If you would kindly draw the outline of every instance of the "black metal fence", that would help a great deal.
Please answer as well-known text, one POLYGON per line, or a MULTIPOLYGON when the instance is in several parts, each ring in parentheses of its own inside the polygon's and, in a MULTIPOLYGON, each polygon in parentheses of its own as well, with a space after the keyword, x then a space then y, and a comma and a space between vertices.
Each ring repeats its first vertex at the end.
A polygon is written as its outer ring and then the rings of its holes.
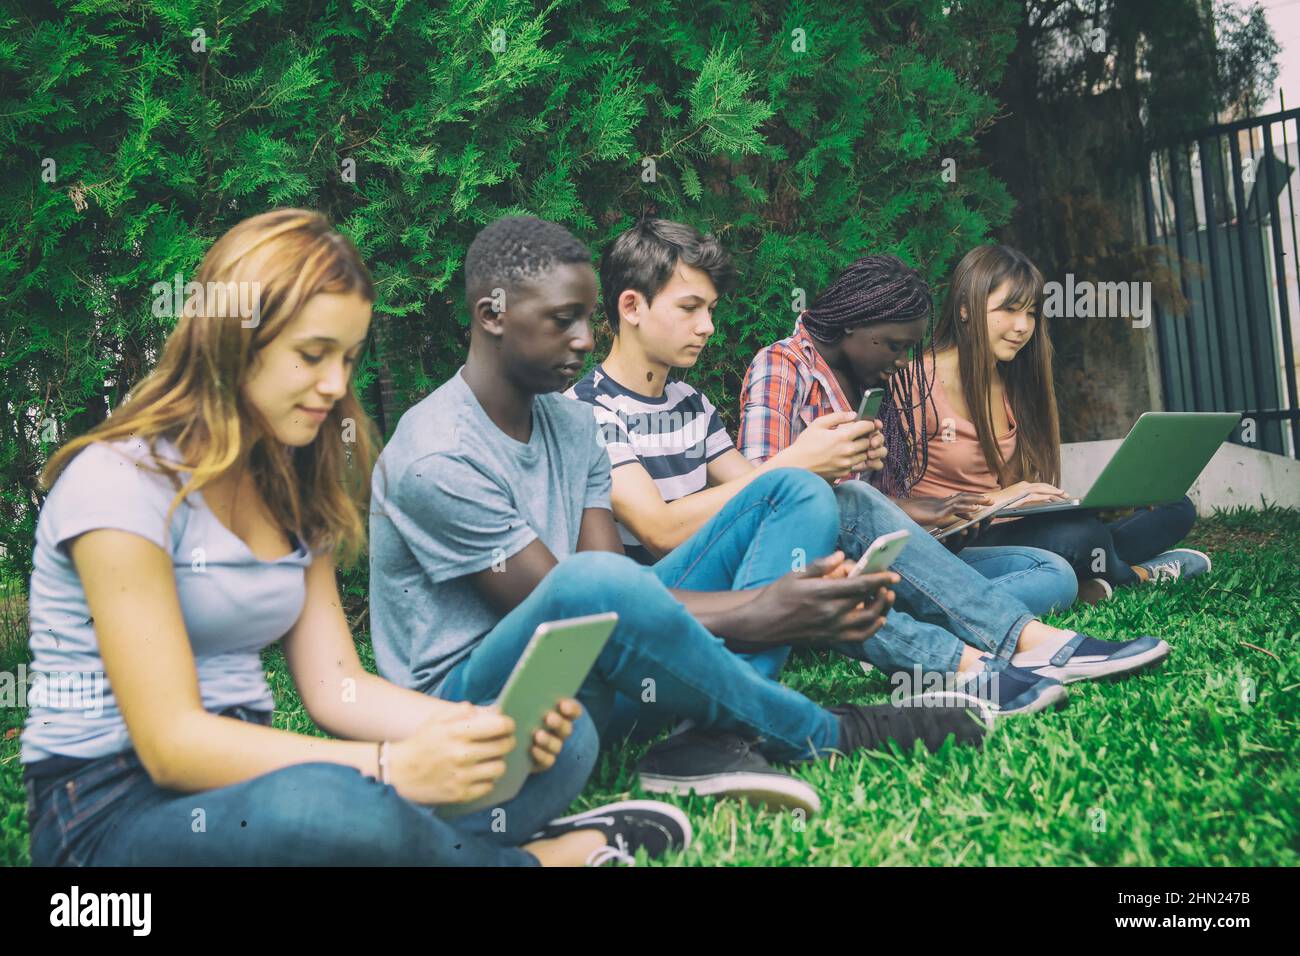
POLYGON ((1165 409, 1171 410, 1236 411, 1245 413, 1233 441, 1276 453, 1300 458, 1300 423, 1292 319, 1300 308, 1300 266, 1297 262, 1296 170, 1300 165, 1300 108, 1197 130, 1178 145, 1152 152, 1150 176, 1142 183, 1147 242, 1165 246, 1187 307, 1181 315, 1157 306, 1155 319, 1165 409))

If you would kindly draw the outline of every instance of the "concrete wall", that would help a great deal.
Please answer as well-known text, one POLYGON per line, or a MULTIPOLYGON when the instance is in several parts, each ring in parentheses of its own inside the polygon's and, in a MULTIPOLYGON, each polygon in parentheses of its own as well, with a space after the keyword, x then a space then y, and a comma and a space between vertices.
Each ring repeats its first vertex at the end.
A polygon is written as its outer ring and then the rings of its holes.
MULTIPOLYGON (((1260 506, 1262 498, 1273 504, 1300 509, 1300 461, 1226 442, 1216 453, 1189 491, 1199 514, 1208 515, 1216 508, 1229 508, 1239 505, 1260 506)), ((1074 495, 1082 495, 1100 473, 1123 439, 1062 444, 1062 487, 1074 495)))

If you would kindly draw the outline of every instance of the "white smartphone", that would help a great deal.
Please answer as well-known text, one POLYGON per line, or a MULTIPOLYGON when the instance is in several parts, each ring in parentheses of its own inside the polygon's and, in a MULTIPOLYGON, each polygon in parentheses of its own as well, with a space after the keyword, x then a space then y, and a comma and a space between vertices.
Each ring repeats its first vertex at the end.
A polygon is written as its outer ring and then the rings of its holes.
POLYGON ((876 573, 887 570, 911 538, 910 531, 900 530, 882 535, 875 539, 849 573, 849 578, 864 573, 876 573))

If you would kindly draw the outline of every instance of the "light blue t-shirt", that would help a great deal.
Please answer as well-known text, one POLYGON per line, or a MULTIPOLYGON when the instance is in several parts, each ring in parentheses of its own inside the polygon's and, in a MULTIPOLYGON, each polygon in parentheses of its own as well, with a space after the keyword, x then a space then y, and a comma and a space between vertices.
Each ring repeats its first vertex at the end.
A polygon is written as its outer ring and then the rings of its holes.
MULTIPOLYGON (((171 557, 185 626, 195 658, 203 707, 214 713, 235 705, 269 712, 274 706, 258 652, 290 631, 305 601, 305 571, 314 555, 297 539, 295 551, 275 561, 258 560, 239 537, 222 525, 196 492, 176 507, 168 530, 165 516, 177 490, 168 476, 148 470, 149 452, 143 439, 90 444, 70 462, 53 486, 38 519, 29 604, 33 660, 27 693, 30 710, 22 736, 21 760, 25 765, 54 755, 91 759, 131 748, 129 735, 107 680, 85 594, 66 547, 74 537, 99 528, 132 532, 162 547, 171 557)), ((179 461, 175 446, 161 438, 156 445, 159 457, 179 461)), ((149 654, 158 636, 140 632, 137 653, 149 654)))
POLYGON ((610 509, 610 465, 589 407, 556 394, 537 395, 532 402, 532 432, 526 444, 509 437, 493 423, 459 373, 405 413, 379 459, 372 477, 370 529, 370 603, 372 640, 379 673, 394 684, 433 693, 447 675, 502 617, 481 595, 469 576, 505 561, 539 538, 559 561, 575 553, 584 509, 610 509))

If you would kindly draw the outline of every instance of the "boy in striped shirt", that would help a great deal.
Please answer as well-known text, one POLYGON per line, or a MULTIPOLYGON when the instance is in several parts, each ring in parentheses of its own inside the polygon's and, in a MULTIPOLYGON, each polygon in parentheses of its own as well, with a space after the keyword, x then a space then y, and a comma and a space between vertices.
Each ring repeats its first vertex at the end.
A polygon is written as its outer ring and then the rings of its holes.
MULTIPOLYGON (((672 369, 693 366, 713 330, 711 312, 734 279, 729 257, 718 241, 682 224, 651 219, 620 235, 601 261, 605 312, 615 332, 614 346, 605 360, 564 394, 591 405, 611 463, 613 509, 627 554, 648 565, 672 588, 751 593, 834 552, 840 529, 834 496, 822 476, 879 465, 884 445, 872 422, 857 423, 853 414, 823 417, 782 452, 757 468, 738 452, 715 407, 699 390, 670 376, 672 369)), ((775 769, 738 735, 689 728, 653 748, 639 767, 642 786, 652 792, 731 794, 815 810, 818 797, 806 784, 775 769)), ((730 642, 764 677, 775 678, 788 655, 789 645, 744 649, 730 642)), ((639 712, 635 701, 619 701, 608 737, 632 731, 639 712)), ((641 725, 642 734, 660 729, 641 725)))

